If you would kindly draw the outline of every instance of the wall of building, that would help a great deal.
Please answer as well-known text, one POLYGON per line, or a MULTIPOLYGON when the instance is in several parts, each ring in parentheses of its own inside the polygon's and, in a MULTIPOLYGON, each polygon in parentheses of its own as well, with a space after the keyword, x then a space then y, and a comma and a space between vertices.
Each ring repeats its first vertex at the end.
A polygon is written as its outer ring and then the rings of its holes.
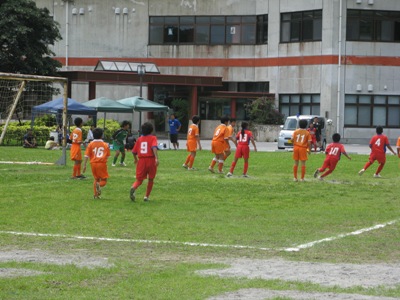
MULTIPOLYGON (((372 10, 400 10, 400 1, 396 0, 375 1, 363 0, 358 4, 356 0, 167 0, 143 0, 139 1, 119 0, 77 0, 69 3, 59 0, 36 0, 37 6, 47 6, 60 24, 60 30, 64 39, 54 46, 56 56, 69 58, 68 69, 93 70, 94 65, 85 65, 85 61, 75 64, 73 58, 130 58, 144 59, 148 61, 157 60, 161 72, 165 74, 222 76, 224 81, 238 82, 245 81, 270 81, 270 93, 285 94, 317 93, 321 95, 321 114, 333 120, 337 130, 349 141, 368 140, 371 133, 370 129, 343 128, 344 102, 345 94, 367 93, 381 95, 399 95, 400 68, 383 63, 369 64, 368 57, 396 57, 400 51, 400 43, 380 43, 346 42, 346 10, 350 8, 372 10), (190 45, 148 45, 149 16, 188 15, 220 15, 268 14, 269 21, 268 44, 251 46, 247 45, 218 46, 190 45), (280 13, 301 11, 323 9, 322 42, 280 43, 280 13), (309 57, 326 57, 330 63, 304 63, 303 59, 309 57), (366 57, 365 64, 354 64, 343 57, 366 57), (181 60, 202 60, 202 64, 189 64, 170 63, 181 60), (249 59, 249 66, 235 64, 237 59, 249 59), (296 63, 285 65, 285 58, 295 58, 296 63), (337 67, 339 52, 343 58, 341 68, 337 67), (342 44, 339 43, 339 31, 342 35, 342 44), (368 86, 372 86, 372 90, 368 91, 368 86), (356 89, 361 85, 361 92, 356 89), (342 11, 339 9, 342 2, 342 11)), ((118 99, 127 97, 132 93, 137 93, 137 88, 114 87, 100 90, 103 94, 118 99)), ((76 93, 84 98, 85 92, 77 86, 76 93)), ((398 135, 397 131, 391 129, 390 134, 398 135)))

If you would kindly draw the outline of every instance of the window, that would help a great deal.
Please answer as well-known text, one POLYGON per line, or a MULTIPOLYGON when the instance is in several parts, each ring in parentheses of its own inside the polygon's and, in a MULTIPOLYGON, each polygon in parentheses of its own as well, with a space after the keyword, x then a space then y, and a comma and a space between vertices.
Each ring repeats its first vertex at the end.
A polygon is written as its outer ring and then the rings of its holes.
POLYGON ((281 13, 281 42, 297 42, 318 41, 322 41, 322 10, 317 10, 313 11, 309 11, 288 13, 281 13))
POLYGON ((345 107, 344 122, 345 126, 360 127, 375 127, 379 125, 386 127, 396 128, 400 127, 400 96, 367 95, 345 95, 345 107))
POLYGON ((260 16, 192 16, 150 17, 149 22, 149 44, 188 44, 217 45, 247 44, 251 45, 268 43, 268 15, 262 15, 260 16))
POLYGON ((279 111, 286 117, 299 114, 304 115, 320 115, 320 95, 312 94, 303 94, 301 95, 280 95, 279 102, 279 111))
POLYGON ((349 9, 347 12, 347 41, 364 41, 387 42, 400 42, 400 11, 387 11, 357 10, 349 9))

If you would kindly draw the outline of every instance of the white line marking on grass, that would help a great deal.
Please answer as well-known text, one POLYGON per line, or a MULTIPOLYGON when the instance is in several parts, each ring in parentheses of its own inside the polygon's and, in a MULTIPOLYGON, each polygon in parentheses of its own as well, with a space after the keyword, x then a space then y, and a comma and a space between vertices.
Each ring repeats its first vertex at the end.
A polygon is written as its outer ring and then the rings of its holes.
POLYGON ((392 220, 394 221, 390 221, 383 224, 379 224, 368 228, 365 228, 348 233, 342 234, 337 235, 337 236, 325 238, 320 240, 315 241, 289 248, 285 248, 282 250, 289 252, 294 252, 299 251, 302 249, 310 248, 317 244, 331 241, 343 238, 348 236, 357 235, 374 230, 383 228, 389 225, 393 225, 400 220, 392 220))
POLYGON ((237 245, 210 244, 208 243, 184 242, 173 241, 153 240, 132 239, 110 238, 100 237, 80 236, 76 236, 60 234, 31 233, 27 232, 4 231, 0 231, 1 234, 21 235, 26 236, 51 237, 57 237, 70 239, 89 240, 103 241, 120 242, 142 243, 155 244, 170 244, 190 246, 211 247, 225 248, 242 249, 250 249, 268 251, 276 251, 276 249, 260 247, 237 245))
POLYGON ((35 161, 31 162, 25 162, 9 161, 0 161, 0 164, 15 164, 32 165, 53 165, 56 163, 40 162, 35 161))

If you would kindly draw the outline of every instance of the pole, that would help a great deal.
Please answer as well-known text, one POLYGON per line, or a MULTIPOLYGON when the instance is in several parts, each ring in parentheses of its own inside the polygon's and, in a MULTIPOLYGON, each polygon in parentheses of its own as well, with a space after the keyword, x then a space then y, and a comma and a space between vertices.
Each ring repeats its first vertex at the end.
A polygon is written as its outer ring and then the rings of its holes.
MULTIPOLYGON (((336 124, 337 132, 342 131, 338 128, 341 128, 340 125, 341 97, 341 83, 342 79, 341 74, 341 65, 342 53, 341 54, 342 43, 342 0, 339 0, 339 21, 338 52, 338 62, 337 73, 338 71, 337 78, 337 87, 338 85, 337 92, 337 109, 336 124)), ((343 132, 340 132, 340 133, 343 138, 343 132)))

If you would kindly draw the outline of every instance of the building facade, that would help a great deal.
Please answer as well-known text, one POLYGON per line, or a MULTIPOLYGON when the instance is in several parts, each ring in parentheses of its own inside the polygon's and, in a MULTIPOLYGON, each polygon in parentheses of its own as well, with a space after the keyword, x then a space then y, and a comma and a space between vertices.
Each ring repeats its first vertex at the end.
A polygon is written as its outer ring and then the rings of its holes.
MULTIPOLYGON (((225 114, 241 119, 246 119, 245 105, 252 99, 261 96, 274 96, 276 108, 286 116, 299 114, 319 114, 333 121, 334 130, 340 133, 344 142, 366 142, 375 131, 374 126, 382 125, 392 141, 400 135, 400 1, 396 0, 172 0, 77 0, 73 1, 53 0, 35 0, 38 7, 47 7, 59 24, 63 40, 54 45, 54 51, 66 70, 93 70, 99 60, 149 62, 156 64, 162 74, 169 75, 222 77, 223 86, 219 87, 198 86, 193 94, 193 88, 180 85, 150 85, 145 84, 145 93, 164 103, 171 97, 188 99, 191 105, 190 112, 199 114, 203 120, 214 120, 225 114)), ((138 94, 138 85, 112 86, 106 84, 97 86, 97 94, 117 99, 138 94)), ((72 86, 72 96, 87 100, 87 83, 77 83, 72 86)))

